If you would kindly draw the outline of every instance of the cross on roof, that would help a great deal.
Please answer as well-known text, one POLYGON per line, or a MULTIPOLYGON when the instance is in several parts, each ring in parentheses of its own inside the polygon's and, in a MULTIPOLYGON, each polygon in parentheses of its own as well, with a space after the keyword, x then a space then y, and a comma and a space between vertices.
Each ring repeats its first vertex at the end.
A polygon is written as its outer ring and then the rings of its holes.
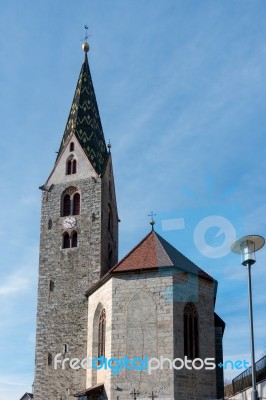
POLYGON ((153 217, 157 215, 152 211, 151 212, 148 216, 151 217, 150 225, 152 226, 152 232, 154 229, 155 222, 153 217))

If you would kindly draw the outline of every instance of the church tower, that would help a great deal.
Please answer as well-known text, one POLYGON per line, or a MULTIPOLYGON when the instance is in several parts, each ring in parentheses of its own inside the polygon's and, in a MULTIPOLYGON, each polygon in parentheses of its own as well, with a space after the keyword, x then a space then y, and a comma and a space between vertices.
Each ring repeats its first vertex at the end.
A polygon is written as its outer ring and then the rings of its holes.
POLYGON ((110 146, 106 146, 89 67, 88 58, 89 44, 83 43, 85 57, 78 80, 72 105, 55 164, 45 184, 41 186, 42 194, 41 226, 37 318, 34 393, 34 400, 56 400, 73 399, 73 395, 80 387, 84 387, 86 371, 82 368, 78 370, 72 369, 67 362, 64 368, 54 369, 53 361, 56 354, 61 354, 62 359, 78 358, 81 360, 86 357, 88 304, 84 292, 95 283, 113 266, 117 263, 118 253, 118 218, 110 146))

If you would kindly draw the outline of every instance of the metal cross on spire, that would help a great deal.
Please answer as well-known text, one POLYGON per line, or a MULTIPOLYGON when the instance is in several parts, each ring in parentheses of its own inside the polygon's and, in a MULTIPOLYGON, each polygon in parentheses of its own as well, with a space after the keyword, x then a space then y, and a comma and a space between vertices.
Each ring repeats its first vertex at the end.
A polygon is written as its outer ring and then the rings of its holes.
POLYGON ((88 26, 86 25, 84 26, 85 30, 85 36, 84 41, 86 42, 88 38, 88 26))
POLYGON ((81 40, 83 41, 82 48, 85 53, 89 53, 88 52, 90 48, 90 47, 87 41, 88 37, 89 37, 88 32, 88 26, 86 25, 84 26, 85 30, 85 35, 84 39, 81 40))
POLYGON ((152 232, 154 229, 155 222, 153 217, 157 215, 152 211, 151 212, 148 216, 151 217, 150 224, 152 227, 152 232))

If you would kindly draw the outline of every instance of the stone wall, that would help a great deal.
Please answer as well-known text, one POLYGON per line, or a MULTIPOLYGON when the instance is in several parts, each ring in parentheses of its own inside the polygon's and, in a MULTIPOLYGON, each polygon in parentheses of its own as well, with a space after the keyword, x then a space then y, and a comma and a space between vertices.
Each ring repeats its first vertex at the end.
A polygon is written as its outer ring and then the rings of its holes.
MULTIPOLYGON (((99 280, 103 269, 102 265, 108 257, 106 243, 101 239, 105 235, 103 231, 107 229, 105 204, 110 202, 105 200, 103 196, 109 196, 103 188, 103 178, 96 175, 88 166, 88 161, 82 152, 76 154, 78 162, 77 174, 71 175, 65 175, 65 165, 69 151, 67 147, 48 181, 47 187, 48 191, 44 190, 42 194, 41 228, 37 320, 34 395, 35 400, 58 400, 68 398, 73 398, 73 394, 85 388, 85 371, 81 369, 77 371, 70 369, 67 362, 65 371, 59 367, 56 371, 52 365, 48 365, 48 352, 53 357, 60 352, 63 357, 72 358, 76 357, 82 359, 86 356, 87 332, 87 300, 84 292, 92 285, 99 280), (62 249, 62 237, 64 230, 62 223, 65 218, 60 215, 62 193, 70 186, 76 188, 81 197, 81 208, 80 215, 76 215, 77 225, 75 229, 78 233, 78 244, 77 248, 62 249), (83 169, 87 166, 86 177, 83 169)), ((113 258, 117 260, 117 221, 111 244, 113 248, 113 258)), ((108 174, 112 176, 112 171, 109 165, 108 174)), ((75 152, 80 150, 75 142, 75 152)), ((115 204, 115 195, 113 199, 115 204)))
MULTIPOLYGON (((130 358, 147 356, 150 358, 162 356, 171 360, 178 357, 184 359, 183 324, 183 312, 186 301, 191 301, 191 293, 195 293, 195 284, 198 298, 194 303, 198 309, 199 323, 200 357, 204 358, 208 357, 215 358, 214 303, 214 296, 213 283, 202 279, 188 279, 187 274, 181 272, 178 277, 169 272, 165 273, 155 273, 123 274, 113 276, 96 291, 89 296, 89 320, 92 320, 99 303, 106 307, 107 317, 107 348, 106 357, 113 357, 120 358, 126 356, 130 358), (174 288, 180 288, 183 298, 176 297, 174 288)), ((95 379, 95 373, 90 369, 87 373, 87 387, 99 383, 104 383, 107 396, 109 400, 125 400, 130 398, 130 393, 135 389, 139 394, 140 399, 150 398, 152 390, 158 399, 176 399, 181 400, 216 399, 216 375, 215 370, 189 371, 185 369, 177 371, 170 368, 166 361, 164 369, 153 370, 150 375, 145 371, 130 371, 122 370, 116 375, 111 374, 109 369, 95 379)), ((89 322, 88 329, 88 346, 91 356, 93 353, 93 329, 89 322)))

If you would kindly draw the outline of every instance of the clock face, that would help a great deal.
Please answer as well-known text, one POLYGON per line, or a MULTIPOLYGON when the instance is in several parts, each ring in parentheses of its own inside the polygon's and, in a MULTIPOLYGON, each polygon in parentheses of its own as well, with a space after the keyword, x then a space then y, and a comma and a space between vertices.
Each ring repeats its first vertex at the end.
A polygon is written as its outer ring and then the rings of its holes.
POLYGON ((75 228, 76 222, 76 218, 72 216, 71 216, 64 218, 63 224, 64 228, 69 229, 73 228, 74 226, 75 228))

